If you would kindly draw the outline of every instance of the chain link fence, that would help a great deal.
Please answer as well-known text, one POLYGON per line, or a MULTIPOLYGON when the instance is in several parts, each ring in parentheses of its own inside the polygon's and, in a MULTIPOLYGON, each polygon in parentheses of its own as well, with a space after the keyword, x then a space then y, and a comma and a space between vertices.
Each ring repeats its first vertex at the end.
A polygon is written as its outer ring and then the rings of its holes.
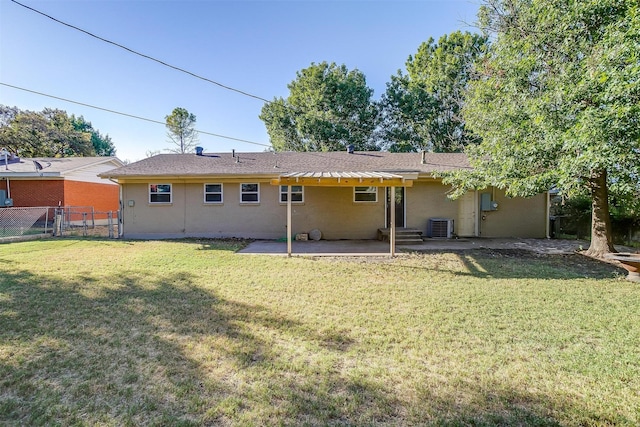
POLYGON ((93 207, 61 207, 54 210, 53 232, 55 236, 69 235, 98 236, 112 238, 118 238, 121 234, 121 223, 119 211, 114 211, 100 212, 94 211, 93 207))
POLYGON ((33 236, 49 234, 55 236, 95 236, 113 238, 118 238, 121 234, 121 219, 118 211, 97 212, 91 207, 34 207, 24 208, 20 207, 0 208, 0 239, 12 239, 24 236, 33 236))
POLYGON ((50 223, 50 208, 46 207, 31 207, 27 208, 0 208, 0 238, 7 238, 28 235, 42 234, 52 231, 50 223))

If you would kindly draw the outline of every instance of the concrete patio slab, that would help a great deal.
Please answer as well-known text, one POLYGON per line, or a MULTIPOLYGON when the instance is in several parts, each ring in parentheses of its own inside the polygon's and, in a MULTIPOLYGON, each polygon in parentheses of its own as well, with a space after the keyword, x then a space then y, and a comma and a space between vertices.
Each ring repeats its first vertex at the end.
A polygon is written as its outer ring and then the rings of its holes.
MULTIPOLYGON (((483 249, 518 249, 547 254, 571 254, 588 248, 590 242, 579 240, 533 239, 497 239, 473 238, 469 239, 426 239, 422 244, 396 245, 396 256, 417 251, 429 251, 483 249)), ((389 243, 375 240, 322 240, 318 241, 292 241, 292 256, 386 256, 390 254, 389 243)), ((261 240, 253 242, 237 253, 242 254, 261 254, 287 256, 287 243, 280 241, 261 240)), ((620 250, 627 249, 621 246, 620 250)))

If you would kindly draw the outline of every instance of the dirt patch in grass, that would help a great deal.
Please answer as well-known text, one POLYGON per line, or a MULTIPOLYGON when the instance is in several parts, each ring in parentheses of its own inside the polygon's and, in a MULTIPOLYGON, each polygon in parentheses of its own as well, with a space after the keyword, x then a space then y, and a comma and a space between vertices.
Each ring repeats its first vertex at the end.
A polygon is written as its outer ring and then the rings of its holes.
POLYGON ((542 279, 551 276, 601 279, 623 277, 625 270, 613 263, 588 257, 579 253, 569 254, 547 254, 524 249, 496 249, 480 248, 478 249, 452 250, 432 250, 404 253, 401 257, 393 258, 387 256, 345 257, 308 257, 315 260, 323 259, 329 262, 355 264, 395 264, 402 263, 402 258, 411 260, 422 259, 433 261, 436 270, 440 264, 438 260, 454 256, 467 266, 466 271, 456 274, 471 274, 475 271, 479 276, 508 277, 517 271, 520 277, 523 272, 527 272, 532 276, 542 279), (481 273, 475 265, 479 262, 486 265, 481 273), (468 261, 474 259, 473 263, 468 261))

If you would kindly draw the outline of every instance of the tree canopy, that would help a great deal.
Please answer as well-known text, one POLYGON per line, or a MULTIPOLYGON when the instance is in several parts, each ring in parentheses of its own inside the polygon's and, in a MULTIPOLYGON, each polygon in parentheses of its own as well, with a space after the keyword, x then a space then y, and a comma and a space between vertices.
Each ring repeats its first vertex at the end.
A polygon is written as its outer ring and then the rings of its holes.
POLYGON ((0 105, 0 146, 13 153, 26 157, 60 157, 83 156, 115 156, 115 147, 108 135, 103 135, 81 116, 68 115, 64 110, 46 108, 40 112, 31 111, 0 105))
POLYGON ((482 138, 482 143, 466 149, 475 168, 473 173, 457 173, 444 180, 455 185, 459 194, 471 187, 492 186, 505 189, 508 195, 529 196, 557 186, 565 195, 588 193, 592 200, 592 239, 588 253, 597 256, 613 250, 608 203, 610 192, 620 197, 638 194, 640 170, 640 10, 637 0, 488 0, 480 9, 481 30, 493 35, 491 50, 477 69, 480 78, 472 82, 463 112, 468 125, 482 138))
POLYGON ((372 100, 373 90, 367 86, 364 74, 358 70, 348 70, 345 65, 338 66, 334 63, 324 62, 312 65, 296 73, 296 79, 288 85, 290 93, 286 99, 278 98, 264 105, 259 117, 265 123, 273 148, 277 151, 340 151, 352 144, 356 150, 378 150, 374 134, 378 119, 378 109, 372 100))
POLYGON ((406 61, 407 74, 398 71, 387 85, 387 89, 381 100, 383 116, 383 138, 385 147, 392 151, 460 152, 468 144, 477 142, 477 138, 467 130, 461 112, 464 101, 466 88, 472 74, 474 64, 487 50, 487 38, 481 34, 463 33, 458 31, 441 37, 436 44, 432 38, 420 45, 416 54, 406 61))
POLYGON ((183 108, 178 107, 173 110, 171 114, 165 117, 168 137, 170 142, 174 144, 174 148, 168 150, 172 152, 182 154, 194 151, 198 141, 198 133, 195 128, 196 116, 183 108))

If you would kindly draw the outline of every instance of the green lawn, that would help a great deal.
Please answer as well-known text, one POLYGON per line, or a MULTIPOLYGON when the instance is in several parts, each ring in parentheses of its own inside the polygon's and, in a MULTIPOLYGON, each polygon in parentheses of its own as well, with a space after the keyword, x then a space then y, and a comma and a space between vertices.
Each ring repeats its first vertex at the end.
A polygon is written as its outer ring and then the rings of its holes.
POLYGON ((625 281, 623 270, 579 256, 538 256, 516 251, 478 251, 414 254, 393 259, 337 258, 294 258, 236 255, 241 242, 193 241, 123 241, 63 238, 0 245, 0 425, 474 425, 599 426, 640 424, 640 285, 625 281))

